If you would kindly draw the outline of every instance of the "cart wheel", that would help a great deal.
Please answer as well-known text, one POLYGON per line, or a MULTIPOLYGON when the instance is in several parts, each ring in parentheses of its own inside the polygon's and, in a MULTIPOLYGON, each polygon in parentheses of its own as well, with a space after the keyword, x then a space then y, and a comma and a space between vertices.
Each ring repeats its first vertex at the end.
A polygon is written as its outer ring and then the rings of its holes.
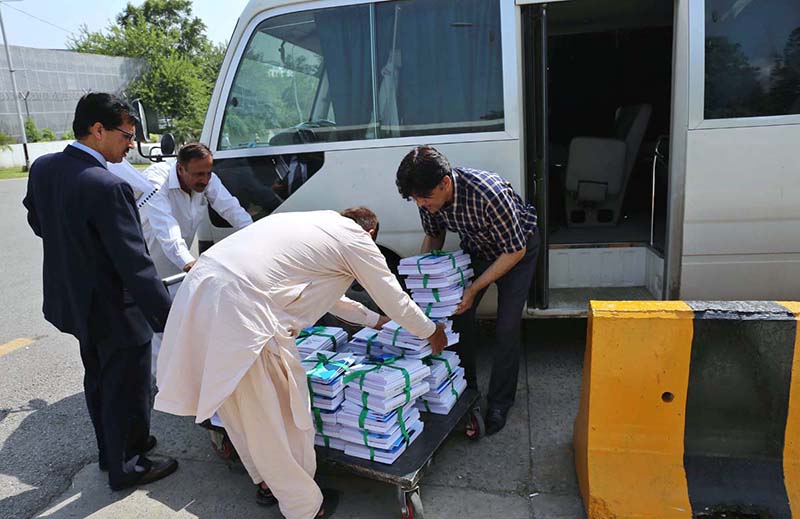
POLYGON ((424 512, 420 494, 418 489, 405 493, 405 510, 402 514, 403 519, 424 519, 424 512))
POLYGON ((485 423, 479 408, 472 408, 468 413, 467 417, 467 421, 471 426, 477 433, 476 435, 468 438, 474 441, 482 438, 485 434, 485 423))
POLYGON ((211 430, 213 431, 209 431, 212 448, 219 457, 225 460, 236 460, 238 456, 233 445, 227 435, 227 434, 211 430))

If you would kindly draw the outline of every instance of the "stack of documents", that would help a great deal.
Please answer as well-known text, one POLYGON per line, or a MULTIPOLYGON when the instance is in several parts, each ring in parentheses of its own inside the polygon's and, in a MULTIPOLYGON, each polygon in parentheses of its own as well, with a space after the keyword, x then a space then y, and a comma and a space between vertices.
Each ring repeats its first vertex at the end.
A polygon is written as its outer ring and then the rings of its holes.
POLYGON ((406 286, 412 291, 412 297, 428 316, 432 318, 445 318, 453 315, 462 298, 464 289, 469 286, 474 272, 470 267, 471 258, 468 254, 460 250, 450 252, 435 251, 428 254, 418 255, 401 259, 398 272, 407 276, 405 280, 406 286))
POLYGON ((421 396, 416 405, 419 410, 436 414, 448 414, 455 405, 457 400, 464 391, 467 385, 464 376, 464 370, 460 365, 460 357, 453 351, 445 350, 441 354, 428 357, 423 361, 431 367, 431 374, 425 380, 431 388, 429 392, 421 396))
POLYGON ((377 341, 379 330, 365 327, 353 335, 351 340, 346 344, 338 348, 338 351, 344 351, 351 352, 359 356, 372 356, 381 355, 384 353, 382 345, 377 341))
POLYGON ((336 327, 314 326, 301 331, 296 341, 297 348, 301 356, 305 357, 317 351, 323 350, 334 351, 348 342, 348 334, 344 329, 336 327))
POLYGON ((326 350, 320 350, 308 356, 301 362, 306 371, 317 438, 314 442, 319 442, 323 445, 329 444, 331 438, 338 438, 337 414, 340 410, 344 397, 345 384, 344 379, 350 368, 358 362, 358 358, 352 353, 340 352, 333 352, 326 350))
MULTIPOLYGON (((414 336, 394 321, 390 321, 383 326, 377 337, 377 341, 382 345, 384 352, 394 355, 414 359, 422 359, 431 355, 433 351, 427 339, 414 336)), ((452 330, 452 322, 448 320, 440 320, 445 326, 449 346, 457 343, 460 335, 452 330)))
POLYGON ((344 452, 348 455, 388 464, 393 463, 418 436, 424 428, 416 402, 417 398, 431 391, 425 379, 431 375, 431 368, 420 360, 383 355, 370 357, 362 364, 353 366, 346 377, 345 399, 337 414, 336 438, 344 441, 344 452))

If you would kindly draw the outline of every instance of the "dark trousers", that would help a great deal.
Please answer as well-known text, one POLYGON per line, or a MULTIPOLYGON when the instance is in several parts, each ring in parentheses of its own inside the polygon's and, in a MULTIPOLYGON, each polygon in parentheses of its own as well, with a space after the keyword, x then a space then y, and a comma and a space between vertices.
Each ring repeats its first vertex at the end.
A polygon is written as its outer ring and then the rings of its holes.
POLYGON ((138 477, 130 471, 122 467, 147 441, 150 431, 151 397, 151 345, 149 341, 144 345, 126 348, 119 348, 109 353, 100 352, 96 344, 87 341, 80 344, 80 351, 85 370, 84 387, 87 406, 94 427, 99 453, 99 461, 108 467, 110 485, 122 485, 138 477))
MULTIPOLYGON (((539 245, 539 235, 537 233, 528 240, 524 257, 507 273, 495 281, 498 289, 498 301, 490 385, 487 396, 489 407, 507 411, 514 404, 520 362, 522 314, 536 267, 539 245)), ((485 293, 485 288, 476 296, 473 306, 467 311, 453 318, 455 331, 460 332, 460 341, 456 349, 461 359, 468 387, 478 389, 476 371, 477 327, 475 321, 476 310, 485 293)), ((493 263, 473 256, 472 264, 476 279, 493 263)))

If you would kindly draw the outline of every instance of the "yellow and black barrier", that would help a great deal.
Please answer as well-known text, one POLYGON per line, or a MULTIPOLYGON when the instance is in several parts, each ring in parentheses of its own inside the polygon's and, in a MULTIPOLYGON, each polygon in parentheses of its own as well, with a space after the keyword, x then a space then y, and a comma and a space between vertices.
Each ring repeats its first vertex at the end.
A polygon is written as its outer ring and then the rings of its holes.
POLYGON ((588 519, 635 518, 639 519, 742 517, 781 519, 800 518, 800 342, 797 323, 800 303, 794 302, 591 302, 580 406, 574 429, 575 465, 588 519))

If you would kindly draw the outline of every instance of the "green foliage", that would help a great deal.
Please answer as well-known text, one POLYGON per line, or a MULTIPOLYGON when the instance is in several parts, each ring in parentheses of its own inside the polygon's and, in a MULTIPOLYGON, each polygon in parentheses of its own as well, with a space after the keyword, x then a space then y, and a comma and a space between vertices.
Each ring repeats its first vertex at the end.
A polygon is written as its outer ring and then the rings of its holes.
POLYGON ((15 143, 14 138, 10 136, 3 132, 0 132, 0 150, 5 150, 10 151, 11 149, 10 145, 15 143))
POLYGON ((75 135, 73 131, 74 130, 68 130, 63 133, 62 138, 64 140, 73 140, 75 139, 75 135))
POLYGON ((104 31, 91 32, 84 24, 77 35, 68 42, 68 48, 81 52, 138 58, 145 64, 143 74, 130 84, 126 93, 129 98, 141 98, 145 105, 153 109, 168 121, 167 131, 175 132, 177 141, 195 139, 199 136, 212 91, 224 56, 225 46, 210 42, 205 34, 206 28, 200 19, 192 15, 191 0, 146 0, 140 7, 129 4, 104 31))
POLYGON ((48 128, 44 128, 41 132, 41 141, 43 142, 47 142, 56 140, 56 136, 54 132, 50 129, 48 128))
POLYGON ((25 122, 25 131, 27 142, 32 143, 39 142, 41 139, 41 134, 35 122, 32 118, 28 118, 25 122))

